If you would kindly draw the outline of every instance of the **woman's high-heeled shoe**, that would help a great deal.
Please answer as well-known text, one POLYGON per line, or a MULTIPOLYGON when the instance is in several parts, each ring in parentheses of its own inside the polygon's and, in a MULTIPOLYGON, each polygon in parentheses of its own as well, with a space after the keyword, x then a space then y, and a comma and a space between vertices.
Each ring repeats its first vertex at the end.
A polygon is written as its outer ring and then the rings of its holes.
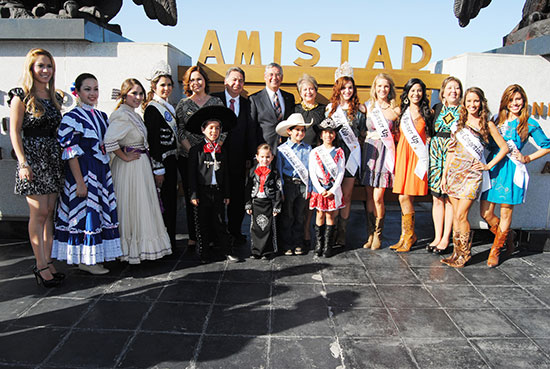
POLYGON ((49 267, 46 266, 45 268, 39 269, 36 266, 33 270, 34 276, 35 274, 36 281, 38 285, 42 284, 44 287, 49 288, 60 286, 61 280, 55 278, 48 280, 44 279, 40 273, 45 270, 49 270, 49 267))
POLYGON ((433 245, 429 244, 426 247, 426 251, 429 253, 435 253, 435 251, 433 251, 437 249, 437 245, 433 245))
MULTIPOLYGON (((55 279, 62 280, 64 280, 66 276, 65 274, 60 272, 55 272, 57 273, 52 273, 55 279)), ((47 265, 53 265, 53 261, 49 261, 51 262, 47 262, 47 265)))

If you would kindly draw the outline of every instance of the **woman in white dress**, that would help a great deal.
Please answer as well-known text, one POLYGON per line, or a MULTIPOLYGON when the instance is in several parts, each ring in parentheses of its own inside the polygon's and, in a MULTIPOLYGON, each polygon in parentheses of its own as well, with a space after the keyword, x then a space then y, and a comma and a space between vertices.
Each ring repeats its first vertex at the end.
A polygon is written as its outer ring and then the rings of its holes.
POLYGON ((160 205, 154 181, 152 169, 148 152, 147 131, 141 116, 134 111, 144 100, 144 88, 137 79, 128 79, 123 82, 121 89, 120 101, 109 119, 109 125, 105 137, 105 143, 106 151, 111 153, 111 168, 117 202, 120 236, 122 251, 121 260, 127 261, 131 264, 138 264, 143 260, 155 260, 171 253, 171 247, 170 240, 163 222, 160 205))

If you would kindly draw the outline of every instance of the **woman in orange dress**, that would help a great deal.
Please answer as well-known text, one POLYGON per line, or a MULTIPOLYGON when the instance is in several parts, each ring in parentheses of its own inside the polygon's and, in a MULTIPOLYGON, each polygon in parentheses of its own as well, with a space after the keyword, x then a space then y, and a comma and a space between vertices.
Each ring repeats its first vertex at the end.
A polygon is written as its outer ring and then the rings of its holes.
POLYGON ((399 194, 399 199, 402 215, 401 235, 398 243, 389 247, 398 252, 408 252, 417 239, 414 229, 414 196, 425 196, 428 192, 427 170, 428 166, 427 135, 426 127, 433 117, 433 113, 429 106, 429 102, 426 95, 426 86, 419 78, 411 78, 404 87, 401 99, 399 126, 400 137, 396 151, 395 177, 393 187, 393 192, 399 194))

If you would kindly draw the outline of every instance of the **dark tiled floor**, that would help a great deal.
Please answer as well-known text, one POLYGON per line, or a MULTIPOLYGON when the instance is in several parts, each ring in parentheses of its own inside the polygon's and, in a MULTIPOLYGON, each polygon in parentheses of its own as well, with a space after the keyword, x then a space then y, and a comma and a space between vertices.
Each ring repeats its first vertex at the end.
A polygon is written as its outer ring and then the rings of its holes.
MULTIPOLYGON (((488 269, 485 264, 490 244, 485 232, 476 232, 473 262, 465 268, 457 270, 443 266, 437 256, 426 253, 421 244, 410 253, 396 254, 386 247, 399 237, 399 212, 389 212, 383 250, 374 251, 361 249, 365 233, 363 211, 355 209, 348 227, 348 247, 329 259, 307 256, 279 257, 270 261, 252 260, 233 264, 222 261, 202 265, 192 256, 185 254, 185 240, 170 257, 136 266, 115 262, 108 265, 112 272, 105 276, 94 277, 60 264, 69 277, 61 288, 49 290, 37 286, 31 273, 33 260, 29 246, 23 242, 0 246, 0 367, 13 368, 261 368, 265 369, 314 368, 360 369, 367 368, 550 368, 550 254, 517 253, 496 269, 488 269)), ((426 212, 417 212, 418 237, 427 242, 431 235, 431 215, 426 212)), ((248 252, 242 247, 242 257, 248 252)))

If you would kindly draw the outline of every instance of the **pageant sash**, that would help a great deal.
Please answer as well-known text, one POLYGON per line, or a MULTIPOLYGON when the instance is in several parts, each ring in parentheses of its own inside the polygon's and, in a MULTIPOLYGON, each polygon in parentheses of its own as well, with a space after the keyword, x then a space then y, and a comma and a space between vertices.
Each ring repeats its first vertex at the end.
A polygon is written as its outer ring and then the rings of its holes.
POLYGON ((321 145, 318 151, 319 157, 325 167, 326 168, 333 179, 336 179, 338 172, 337 164, 336 163, 334 159, 330 154, 329 150, 322 146, 321 145))
POLYGON ((409 108, 407 108, 402 117, 401 124, 402 130, 409 144, 418 158, 418 161, 414 171, 415 175, 421 179, 423 179, 427 172, 428 166, 428 152, 426 146, 422 140, 415 127, 410 113, 409 108))
MULTIPOLYGON (((529 179, 529 175, 525 164, 517 160, 514 156, 514 152, 519 152, 518 148, 513 140, 508 140, 506 142, 510 151, 507 155, 510 160, 516 165, 516 169, 514 174, 513 183, 517 186, 524 189, 524 195, 526 192, 528 187, 529 179)), ((525 195, 523 198, 523 202, 525 202, 525 195)))
POLYGON ((163 117, 174 133, 174 134, 177 138, 177 125, 175 115, 171 111, 164 103, 159 101, 155 99, 150 101, 149 104, 150 105, 154 106, 160 113, 163 117))
POLYGON ((361 152, 359 142, 352 129, 350 125, 348 120, 347 115, 343 109, 339 105, 331 118, 342 126, 339 131, 340 136, 350 151, 350 155, 347 161, 346 165, 346 169, 354 176, 359 168, 360 169, 361 156, 361 152))
POLYGON ((289 145, 284 144, 278 147, 278 151, 283 154, 283 155, 297 172, 301 180, 306 186, 306 194, 308 191, 309 175, 307 169, 303 163, 289 145))
MULTIPOLYGON (((464 128, 454 132, 457 139, 466 149, 472 156, 483 164, 487 164, 484 154, 484 147, 478 137, 471 132, 470 129, 464 128)), ((489 174, 489 171, 482 171, 482 183, 481 192, 484 192, 491 188, 491 182, 489 174)))
POLYGON ((386 168, 392 173, 393 173, 395 166, 395 145, 393 137, 388 123, 377 101, 375 107, 371 113, 371 118, 373 123, 376 130, 379 135, 382 142, 388 151, 390 155, 386 155, 384 164, 386 168))

